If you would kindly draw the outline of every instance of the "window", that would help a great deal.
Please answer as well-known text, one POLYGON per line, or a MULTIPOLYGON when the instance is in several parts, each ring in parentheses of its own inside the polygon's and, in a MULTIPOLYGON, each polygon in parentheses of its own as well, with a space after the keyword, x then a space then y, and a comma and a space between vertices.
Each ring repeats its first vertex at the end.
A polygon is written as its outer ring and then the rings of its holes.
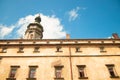
POLYGON ((11 66, 10 75, 9 73, 9 78, 5 79, 8 80, 16 80, 15 76, 18 68, 20 67, 18 66, 11 66))
POLYGON ((29 31, 29 33, 33 33, 33 31, 29 31))
POLYGON ((54 66, 55 68, 55 78, 53 79, 58 80, 64 80, 64 78, 62 78, 62 70, 63 66, 54 66))
POLYGON ((78 69, 79 77, 79 79, 88 79, 88 77, 86 77, 85 71, 85 67, 87 66, 84 65, 77 65, 78 69))
POLYGON ((10 74, 10 78, 14 78, 16 73, 17 68, 12 68, 10 74))
POLYGON ((107 67, 111 78, 118 78, 120 77, 116 75, 118 74, 116 73, 114 68, 114 64, 106 64, 107 67))
POLYGON ((36 68, 39 66, 29 66, 29 74, 27 80, 36 80, 35 76, 36 70, 36 68))
POLYGON ((81 52, 83 51, 80 51, 80 47, 76 47, 76 52, 81 52))
POLYGON ((33 52, 35 53, 40 52, 39 49, 39 47, 35 47, 33 52))
POLYGON ((33 39, 33 34, 30 34, 30 39, 33 39))
POLYGON ((62 52, 61 48, 63 47, 58 46, 60 47, 56 47, 57 51, 55 52, 62 52))
POLYGON ((100 47, 100 52, 106 52, 104 47, 100 47))
POLYGON ((34 78, 35 74, 36 68, 30 68, 29 78, 34 78))
POLYGON ((3 47, 1 51, 1 53, 6 53, 7 52, 7 48, 5 47, 3 47))
POLYGON ((24 53, 23 49, 25 49, 23 47, 19 47, 19 49, 18 53, 24 53))

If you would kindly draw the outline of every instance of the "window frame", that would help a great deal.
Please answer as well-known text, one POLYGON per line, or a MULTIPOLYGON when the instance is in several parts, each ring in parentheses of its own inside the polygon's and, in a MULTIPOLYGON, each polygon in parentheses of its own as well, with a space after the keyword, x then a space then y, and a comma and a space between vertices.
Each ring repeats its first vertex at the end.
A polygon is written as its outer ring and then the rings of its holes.
POLYGON ((113 64, 106 64, 106 66, 108 70, 110 77, 111 78, 119 78, 119 77, 115 69, 115 65, 113 64))
POLYGON ((27 80, 31 80, 31 79, 35 80, 36 78, 35 79, 36 73, 36 68, 37 70, 38 66, 29 66, 29 71, 27 80), (35 70, 32 77, 31 76, 32 72, 31 74, 31 70, 34 69, 35 70))
POLYGON ((12 80, 10 79, 15 80, 16 80, 16 75, 19 67, 20 69, 20 66, 19 66, 11 66, 10 72, 9 73, 9 77, 5 79, 8 80, 12 80), (14 70, 16 71, 13 71, 14 70), (13 74, 13 75, 12 76, 12 74, 13 74))
POLYGON ((78 71, 78 73, 79 77, 77 78, 82 79, 87 79, 89 78, 85 76, 87 76, 85 72, 86 65, 77 65, 78 71), (81 68, 81 73, 80 71, 81 68))
POLYGON ((57 80, 61 79, 59 80, 64 80, 64 78, 62 76, 62 68, 65 66, 61 65, 59 66, 54 66, 55 70, 55 78, 53 79, 57 80), (60 75, 61 76, 58 76, 58 72, 60 75))

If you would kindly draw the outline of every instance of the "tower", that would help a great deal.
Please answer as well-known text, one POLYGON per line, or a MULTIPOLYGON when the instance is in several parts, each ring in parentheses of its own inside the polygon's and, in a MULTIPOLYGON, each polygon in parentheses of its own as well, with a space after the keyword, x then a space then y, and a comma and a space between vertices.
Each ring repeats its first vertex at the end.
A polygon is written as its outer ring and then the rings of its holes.
POLYGON ((31 23, 27 26, 27 29, 25 33, 25 37, 23 38, 28 39, 42 39, 43 35, 43 28, 41 24, 40 25, 41 20, 40 16, 38 16, 35 18, 35 22, 31 23))

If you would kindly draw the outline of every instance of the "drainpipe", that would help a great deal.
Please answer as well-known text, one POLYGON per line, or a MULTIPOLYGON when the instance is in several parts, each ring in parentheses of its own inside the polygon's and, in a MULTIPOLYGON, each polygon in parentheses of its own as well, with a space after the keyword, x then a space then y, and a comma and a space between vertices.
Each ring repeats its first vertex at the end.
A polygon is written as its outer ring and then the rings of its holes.
MULTIPOLYGON (((69 46, 69 57, 70 67, 71 79, 72 80, 73 80, 73 77, 72 66, 71 53, 71 46, 69 46)), ((66 39, 70 39, 70 34, 66 34, 66 39)))
POLYGON ((72 66, 71 54, 71 47, 69 45, 69 55, 70 67, 71 79, 72 80, 73 80, 73 77, 72 66))

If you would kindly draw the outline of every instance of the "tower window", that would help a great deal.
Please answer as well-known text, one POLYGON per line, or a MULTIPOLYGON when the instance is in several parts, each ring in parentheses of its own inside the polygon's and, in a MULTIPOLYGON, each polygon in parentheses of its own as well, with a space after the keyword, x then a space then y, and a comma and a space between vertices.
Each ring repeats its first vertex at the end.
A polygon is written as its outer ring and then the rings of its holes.
POLYGON ((62 47, 58 46, 60 47, 56 47, 56 52, 62 52, 62 49, 61 51, 62 47))
POLYGON ((34 31, 29 31, 29 33, 32 33, 34 31))
POLYGON ((30 79, 35 80, 37 79, 35 77, 36 69, 38 66, 29 66, 29 78, 26 79, 28 80, 32 80, 30 79))
POLYGON ((79 79, 88 79, 88 77, 86 77, 85 71, 85 67, 87 66, 84 65, 77 65, 78 69, 79 77, 79 79))
POLYGON ((116 75, 118 74, 115 72, 114 64, 106 64, 107 67, 111 78, 118 78, 120 77, 116 75))
POLYGON ((18 68, 20 67, 18 66, 11 66, 10 75, 9 73, 9 78, 5 79, 8 80, 16 80, 15 76, 18 68))
POLYGON ((54 66, 55 68, 55 78, 54 79, 56 80, 61 79, 59 80, 64 80, 64 78, 62 78, 62 70, 63 66, 54 66))
POLYGON ((33 34, 30 34, 30 39, 33 39, 33 34))

